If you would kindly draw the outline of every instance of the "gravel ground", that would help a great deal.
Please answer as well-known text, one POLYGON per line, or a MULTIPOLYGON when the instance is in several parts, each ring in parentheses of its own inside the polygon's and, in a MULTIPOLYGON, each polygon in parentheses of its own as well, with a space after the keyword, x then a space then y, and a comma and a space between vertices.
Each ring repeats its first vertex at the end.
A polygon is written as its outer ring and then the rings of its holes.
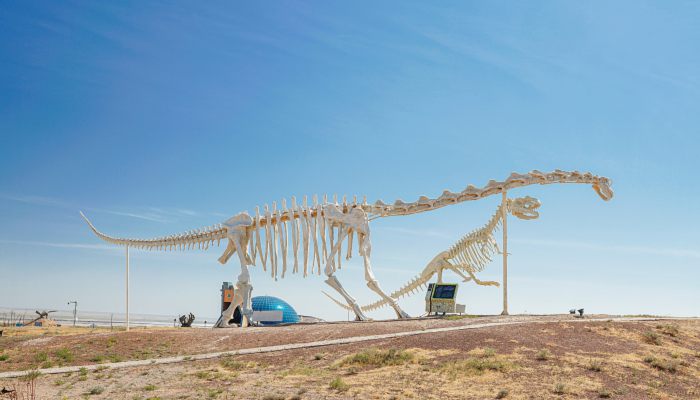
MULTIPOLYGON (((2 338, 3 354, 43 349, 55 360, 54 349, 70 348, 77 354, 70 364, 86 359, 83 353, 111 344, 111 351, 126 356, 141 346, 169 341, 170 346, 162 346, 164 355, 180 352, 198 353, 254 347, 252 338, 259 346, 451 326, 459 326, 498 321, 520 321, 524 324, 436 333, 352 344, 163 365, 40 376, 36 380, 38 399, 92 398, 97 399, 195 399, 204 398, 235 399, 305 399, 494 398, 502 391, 507 398, 618 398, 622 399, 671 398, 687 399, 700 398, 700 322, 696 320, 608 322, 575 321, 569 316, 514 316, 473 318, 452 321, 435 319, 391 322, 347 323, 219 331, 191 330, 149 330, 113 333, 96 332, 67 336, 50 336, 51 340, 35 336, 2 338), (369 350, 380 352, 389 349, 411 355, 407 359, 380 365, 342 364, 346 358, 369 350)), ((18 379, 0 380, 0 386, 14 386, 24 390, 25 382, 18 379)), ((0 364, 20 366, 37 361, 22 361, 13 364, 9 358, 0 364)))

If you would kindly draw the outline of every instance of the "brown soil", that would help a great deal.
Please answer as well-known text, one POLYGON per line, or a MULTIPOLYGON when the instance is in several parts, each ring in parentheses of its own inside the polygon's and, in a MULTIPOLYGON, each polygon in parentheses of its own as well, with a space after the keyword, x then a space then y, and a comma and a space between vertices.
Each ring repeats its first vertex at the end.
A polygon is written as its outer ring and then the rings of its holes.
MULTIPOLYGON (((0 363, 1 370, 17 370, 38 365, 41 351, 45 352, 49 362, 80 365, 99 355, 113 355, 122 359, 197 353, 447 326, 454 326, 501 320, 525 319, 541 322, 428 334, 352 344, 164 365, 41 376, 36 379, 38 398, 159 399, 381 399, 426 398, 431 399, 496 398, 500 392, 505 399, 580 398, 648 399, 700 399, 700 320, 688 320, 637 322, 572 322, 568 316, 553 317, 492 317, 456 320, 419 320, 392 322, 352 323, 238 330, 156 329, 112 333, 100 331, 63 336, 29 335, 0 338, 0 353, 9 357, 0 363), (348 357, 359 353, 357 360, 366 360, 368 354, 380 354, 379 362, 341 362, 348 357), (66 361, 66 352, 66 348, 74 357, 66 361), (396 353, 381 352, 395 348, 396 353), (391 354, 402 355, 393 360, 391 354)), ((21 379, 0 380, 0 386, 22 385, 21 379)))

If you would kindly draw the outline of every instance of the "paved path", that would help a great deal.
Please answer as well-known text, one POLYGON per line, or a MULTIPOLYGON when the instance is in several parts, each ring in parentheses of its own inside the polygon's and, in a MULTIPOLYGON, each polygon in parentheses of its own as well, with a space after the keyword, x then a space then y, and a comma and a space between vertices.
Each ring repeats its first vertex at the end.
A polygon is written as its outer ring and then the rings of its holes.
MULTIPOLYGON (((186 356, 167 357, 110 363, 96 364, 50 368, 39 370, 43 374, 56 374, 72 372, 78 372, 82 368, 89 370, 94 370, 98 368, 124 368, 162 364, 166 364, 198 360, 213 359, 226 356, 263 353, 337 345, 402 337, 435 333, 485 328, 495 326, 512 325, 532 323, 548 323, 557 321, 535 320, 517 320, 500 322, 478 323, 453 327, 435 328, 400 332, 376 335, 361 336, 283 345, 268 346, 186 356)), ((619 317, 611 318, 592 318, 568 320, 564 322, 597 322, 606 321, 619 322, 642 321, 673 320, 696 319, 694 318, 638 317, 627 318, 619 317)), ((0 378, 14 378, 26 375, 29 371, 9 371, 0 373, 0 378)))

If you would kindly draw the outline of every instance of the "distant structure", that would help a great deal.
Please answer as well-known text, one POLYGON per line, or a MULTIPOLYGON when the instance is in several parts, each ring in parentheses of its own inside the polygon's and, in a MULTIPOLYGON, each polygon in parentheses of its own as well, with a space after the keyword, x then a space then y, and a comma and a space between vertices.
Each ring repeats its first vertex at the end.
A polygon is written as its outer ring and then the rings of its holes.
POLYGON ((42 327, 53 326, 60 326, 56 322, 49 317, 49 314, 57 311, 58 310, 45 311, 47 310, 41 311, 36 310, 35 313, 39 316, 32 321, 22 324, 25 326, 30 326, 30 325, 42 327))
POLYGON ((285 301, 277 297, 269 296, 256 296, 252 298, 253 320, 263 325, 272 325, 297 323, 301 321, 301 319, 294 308, 285 301))
MULTIPOLYGON (((325 274, 327 284, 337 291, 359 320, 368 319, 354 298, 343 287, 335 274, 340 269, 343 256, 343 242, 347 241, 345 258, 350 259, 355 236, 357 239, 357 250, 364 262, 364 276, 367 286, 391 307, 399 318, 408 317, 395 300, 382 290, 372 271, 369 221, 379 218, 410 215, 434 210, 451 205, 501 194, 503 206, 507 200, 506 194, 510 190, 526 186, 570 183, 575 184, 590 184, 603 200, 609 200, 614 196, 609 178, 586 173, 556 170, 547 174, 536 170, 525 174, 512 173, 505 181, 490 181, 481 188, 470 185, 461 192, 444 191, 440 196, 433 198, 422 196, 410 204, 397 199, 392 205, 379 201, 369 204, 365 198, 359 203, 356 196, 350 201, 344 196, 341 201, 335 194, 331 202, 325 195, 320 203, 316 195, 310 204, 305 196, 300 206, 292 196, 290 209, 284 199, 279 210, 274 201, 271 209, 265 204, 263 215, 257 207, 254 217, 243 211, 221 224, 194 231, 152 239, 134 239, 111 237, 97 230, 87 218, 82 216, 96 235, 106 242, 126 247, 128 283, 128 248, 133 247, 150 250, 205 249, 223 239, 229 242, 219 262, 224 264, 237 252, 241 269, 230 304, 223 312, 216 327, 230 327, 237 309, 242 314, 238 326, 247 327, 253 313, 251 298, 252 286, 248 268, 259 260, 265 272, 269 261, 271 277, 285 276, 289 266, 294 274, 303 266, 304 277, 310 273, 325 274), (288 260, 289 252, 293 258, 288 260)), ((503 223, 503 314, 507 314, 507 246, 506 219, 503 223)))
MULTIPOLYGON (((301 322, 301 318, 297 313, 295 309, 285 301, 277 297, 269 296, 257 296, 252 298, 252 307, 253 311, 251 321, 258 324, 263 325, 291 324, 301 322)), ((222 302, 221 307, 222 311, 226 310, 230 306, 234 291, 233 285, 229 282, 224 282, 222 286, 222 302)), ((242 316, 240 307, 236 307, 230 321, 226 321, 229 325, 236 324, 240 324, 242 316)), ((218 326, 222 321, 217 321, 218 326)))
POLYGON ((181 327, 191 327, 195 319, 195 317, 193 313, 189 313, 189 315, 183 315, 179 316, 179 320, 181 325, 181 327))

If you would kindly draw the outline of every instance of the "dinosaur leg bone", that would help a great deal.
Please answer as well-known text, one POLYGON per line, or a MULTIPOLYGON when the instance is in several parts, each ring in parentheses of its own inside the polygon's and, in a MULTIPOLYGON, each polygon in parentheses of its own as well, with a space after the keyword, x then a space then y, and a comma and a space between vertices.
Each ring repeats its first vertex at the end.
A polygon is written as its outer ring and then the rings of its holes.
POLYGON ((365 235, 363 242, 363 245, 360 251, 364 261, 365 273, 365 277, 368 287, 386 301, 394 310, 398 318, 410 318, 410 316, 400 308, 396 300, 388 295, 382 290, 373 273, 371 266, 370 260, 371 246, 369 236, 365 235))
POLYGON ((335 275, 334 276, 335 270, 333 266, 335 252, 339 250, 337 245, 331 249, 326 260, 326 266, 324 271, 328 277, 325 282, 334 289, 344 298, 347 303, 349 308, 354 312, 358 321, 368 320, 367 316, 363 313, 355 299, 344 289, 335 275))
POLYGON ((477 278, 471 270, 470 266, 462 264, 458 264, 457 266, 453 266, 448 268, 450 269, 464 279, 464 282, 468 282, 470 280, 474 280, 475 284, 486 286, 495 286, 497 287, 501 285, 495 281, 482 281, 477 278), (465 276, 461 271, 466 272, 470 277, 465 276))
POLYGON ((340 250, 340 246, 350 227, 342 223, 347 220, 348 216, 342 213, 336 206, 331 204, 324 207, 323 211, 327 220, 326 222, 330 228, 335 224, 340 224, 342 228, 339 239, 335 245, 329 249, 329 251, 325 258, 325 266, 324 271, 328 278, 325 282, 339 293, 345 300, 349 308, 356 314, 356 320, 368 320, 368 318, 363 312, 354 298, 344 289, 335 275, 335 269, 334 264, 336 255, 340 250))
MULTIPOLYGON (((342 214, 339 210, 331 208, 328 210, 324 210, 329 219, 333 219, 341 224, 342 232, 345 233, 350 229, 357 232, 359 238, 361 238, 361 244, 359 248, 359 254, 363 257, 366 283, 369 288, 376 293, 393 308, 398 318, 409 318, 410 316, 400 308, 396 300, 388 295, 382 290, 373 273, 370 260, 371 252, 371 245, 369 233, 369 225, 367 216, 364 211, 358 208, 354 208, 347 214, 342 214)), ((338 243, 341 244, 344 237, 338 237, 338 243)))
POLYGON ((252 286, 250 283, 250 275, 247 267, 252 264, 250 258, 247 253, 247 247, 251 232, 249 230, 253 223, 253 219, 246 213, 241 213, 230 219, 224 225, 227 231, 227 236, 229 243, 226 251, 221 258, 226 262, 234 252, 238 253, 241 268, 241 272, 235 287, 234 294, 231 304, 222 314, 215 326, 220 327, 229 327, 234 312, 237 307, 241 307, 241 327, 246 327, 252 314, 251 299, 252 286))

